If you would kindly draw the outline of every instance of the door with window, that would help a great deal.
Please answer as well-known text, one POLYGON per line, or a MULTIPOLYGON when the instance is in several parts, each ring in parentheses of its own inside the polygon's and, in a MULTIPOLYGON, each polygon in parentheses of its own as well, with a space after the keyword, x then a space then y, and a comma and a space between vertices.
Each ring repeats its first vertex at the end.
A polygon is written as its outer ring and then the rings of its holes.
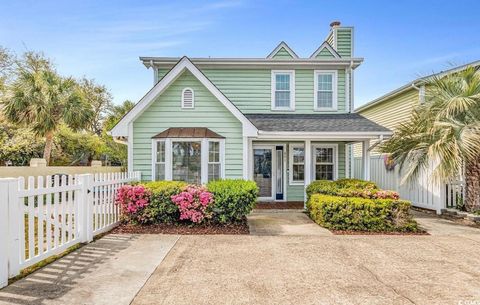
POLYGON ((254 145, 253 150, 253 180, 256 182, 259 189, 259 200, 284 200, 284 161, 283 163, 284 155, 284 145, 254 145))

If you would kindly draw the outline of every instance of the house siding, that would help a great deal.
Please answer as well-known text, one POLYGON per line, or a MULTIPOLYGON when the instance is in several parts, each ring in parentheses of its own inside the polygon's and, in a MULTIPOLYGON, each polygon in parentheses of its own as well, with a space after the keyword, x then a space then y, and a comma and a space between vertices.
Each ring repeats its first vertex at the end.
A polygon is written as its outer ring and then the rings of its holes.
POLYGON ((225 172, 226 178, 241 178, 243 174, 242 170, 243 156, 242 125, 225 106, 212 95, 189 71, 185 71, 133 122, 133 170, 142 172, 142 180, 151 180, 152 148, 152 137, 170 127, 206 127, 225 137, 225 172), (181 109, 181 92, 186 86, 194 89, 195 99, 195 109, 181 109))
POLYGON ((321 50, 316 56, 316 58, 335 58, 335 56, 327 49, 325 48, 321 50))
POLYGON ((284 48, 282 46, 272 57, 272 58, 279 59, 291 59, 293 58, 289 52, 284 48))
MULTIPOLYGON (((407 121, 410 119, 412 110, 419 102, 419 97, 417 89, 412 88, 405 92, 384 101, 378 104, 359 112, 358 113, 374 122, 383 126, 393 131, 402 123, 407 121)), ((361 144, 354 144, 354 156, 359 158, 362 154, 361 144)), ((377 149, 373 149, 371 153, 373 155, 379 155, 380 153, 377 149)))
MULTIPOLYGON (((278 112, 271 110, 271 69, 203 69, 202 72, 244 113, 267 113, 278 112)), ((303 114, 310 113, 314 113, 314 69, 295 69, 295 86, 296 96, 295 101, 295 113, 299 113, 303 114)), ((345 106, 345 69, 339 69, 337 86, 338 94, 338 112, 348 112, 345 106)))
POLYGON ((336 49, 338 53, 339 53, 341 57, 352 57, 352 47, 353 29, 351 28, 341 28, 341 27, 336 29, 336 49))

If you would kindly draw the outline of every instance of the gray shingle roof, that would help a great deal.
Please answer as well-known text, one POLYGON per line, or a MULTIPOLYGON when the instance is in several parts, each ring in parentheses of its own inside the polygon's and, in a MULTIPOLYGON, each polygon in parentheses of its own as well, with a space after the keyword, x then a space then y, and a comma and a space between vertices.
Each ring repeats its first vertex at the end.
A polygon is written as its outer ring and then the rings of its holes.
POLYGON ((259 130, 266 131, 282 131, 293 132, 297 131, 314 132, 389 132, 390 130, 373 122, 357 113, 348 113, 346 114, 246 114, 246 116, 259 130))

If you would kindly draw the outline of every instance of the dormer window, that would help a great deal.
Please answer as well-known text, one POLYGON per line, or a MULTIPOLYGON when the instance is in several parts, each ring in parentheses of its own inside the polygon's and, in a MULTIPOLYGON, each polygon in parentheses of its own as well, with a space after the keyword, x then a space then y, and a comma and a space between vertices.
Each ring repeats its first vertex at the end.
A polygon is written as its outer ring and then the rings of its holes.
POLYGON ((314 110, 319 111, 332 111, 337 110, 337 71, 315 71, 314 90, 314 110))
POLYGON ((193 89, 189 88, 184 88, 182 92, 181 108, 194 108, 194 93, 193 89))
POLYGON ((280 71, 272 71, 272 80, 271 84, 272 92, 272 104, 271 106, 272 110, 276 110, 293 111, 295 108, 295 75, 294 71, 280 71))

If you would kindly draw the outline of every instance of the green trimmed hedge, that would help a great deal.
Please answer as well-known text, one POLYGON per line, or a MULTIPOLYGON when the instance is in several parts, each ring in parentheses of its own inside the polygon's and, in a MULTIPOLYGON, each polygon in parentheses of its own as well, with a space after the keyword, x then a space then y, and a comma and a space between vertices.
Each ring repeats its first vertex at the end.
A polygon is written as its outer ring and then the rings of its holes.
POLYGON ((207 190, 213 194, 214 198, 213 217, 213 221, 221 223, 226 223, 235 222, 241 220, 252 211, 257 201, 258 193, 258 188, 255 182, 241 179, 226 179, 224 180, 220 180, 212 181, 207 184, 207 190))
POLYGON ((144 209, 143 215, 147 223, 171 223, 178 222, 180 215, 178 208, 171 199, 172 196, 180 193, 187 184, 185 182, 175 181, 155 181, 144 183, 145 187, 152 193, 149 205, 144 209))
POLYGON ((318 224, 326 228, 336 230, 377 231, 388 231, 415 232, 419 230, 417 224, 409 213, 410 205, 409 201, 394 199, 374 199, 334 196, 319 194, 312 194, 307 203, 307 207, 310 217, 318 224))
POLYGON ((339 179, 341 180, 334 181, 320 180, 314 181, 306 188, 307 200, 314 194, 321 194, 345 197, 357 197, 375 199, 400 199, 397 192, 379 189, 377 185, 374 182, 357 179, 339 179))

